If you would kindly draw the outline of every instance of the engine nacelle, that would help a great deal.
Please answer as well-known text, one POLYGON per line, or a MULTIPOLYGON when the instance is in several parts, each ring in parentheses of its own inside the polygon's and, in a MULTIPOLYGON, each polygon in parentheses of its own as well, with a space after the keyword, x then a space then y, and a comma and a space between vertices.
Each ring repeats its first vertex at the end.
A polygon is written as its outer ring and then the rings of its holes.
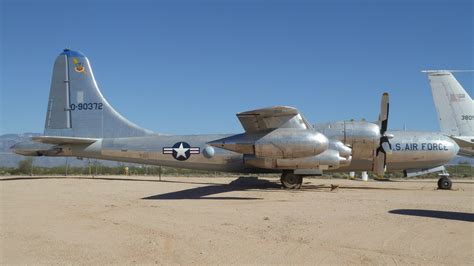
POLYGON ((329 149, 318 155, 301 158, 283 159, 265 158, 261 158, 250 155, 244 156, 244 161, 247 165, 256 167, 260 168, 273 169, 318 169, 322 170, 335 169, 339 168, 342 165, 349 165, 351 158, 350 154, 347 158, 340 156, 339 151, 330 149, 329 149))
POLYGON ((328 138, 340 140, 343 144, 350 146, 352 149, 352 156, 362 159, 373 159, 374 150, 380 145, 380 129, 377 124, 364 121, 339 121, 335 122, 315 125, 315 129, 327 136, 328 138))
POLYGON ((322 153, 328 149, 329 141, 323 134, 312 130, 300 129, 291 129, 281 128, 270 132, 249 134, 249 133, 240 134, 209 142, 210 145, 221 148, 244 154, 253 155, 260 158, 271 158, 275 159, 280 158, 300 158, 314 156, 322 153))
POLYGON ((257 157, 280 158, 299 158, 318 155, 328 149, 328 139, 322 134, 316 131, 304 130, 290 130, 286 129, 284 130, 275 130, 256 141, 254 145, 254 155, 257 157))
POLYGON ((347 166, 351 163, 352 157, 352 149, 347 146, 340 141, 338 140, 331 140, 329 144, 329 149, 338 151, 339 153, 340 158, 339 163, 340 166, 347 166))

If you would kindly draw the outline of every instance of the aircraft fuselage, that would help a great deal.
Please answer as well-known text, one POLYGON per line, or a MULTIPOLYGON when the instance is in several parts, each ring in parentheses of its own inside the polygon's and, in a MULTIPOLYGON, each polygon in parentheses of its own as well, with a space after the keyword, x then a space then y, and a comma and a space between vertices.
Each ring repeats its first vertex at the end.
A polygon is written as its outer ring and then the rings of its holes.
MULTIPOLYGON (((204 170, 248 173, 249 172, 280 172, 276 169, 265 169, 253 167, 246 164, 244 159, 245 155, 238 153, 210 146, 206 143, 214 140, 230 136, 233 134, 217 134, 215 135, 152 135, 141 137, 113 138, 103 138, 89 145, 85 144, 61 145, 42 144, 34 142, 24 142, 11 147, 17 153, 27 155, 69 156, 100 159, 145 164, 204 170)), ((450 138, 438 133, 401 131, 390 131, 393 137, 390 141, 392 146, 392 153, 387 155, 387 171, 394 171, 415 168, 426 168, 439 166, 445 164, 455 156, 459 148, 457 144, 450 138)), ((372 171, 372 156, 358 155, 358 151, 353 149, 354 154, 350 164, 330 171, 372 171)), ((327 136, 331 138, 345 138, 344 134, 327 136)))

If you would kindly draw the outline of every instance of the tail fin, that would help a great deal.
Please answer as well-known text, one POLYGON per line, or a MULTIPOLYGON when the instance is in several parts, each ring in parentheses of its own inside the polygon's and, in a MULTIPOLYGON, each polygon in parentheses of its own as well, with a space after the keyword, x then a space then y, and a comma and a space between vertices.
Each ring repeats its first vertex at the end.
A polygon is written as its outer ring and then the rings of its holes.
POLYGON ((438 116, 441 131, 446 134, 452 136, 474 136, 474 103, 470 96, 453 76, 452 71, 444 70, 430 70, 428 71, 422 71, 428 74, 429 79, 434 101, 438 116))
POLYGON ((147 135, 153 133, 132 123, 119 114, 106 100, 102 95, 97 85, 88 59, 80 52, 65 49, 57 58, 54 65, 50 92, 45 125, 44 135, 49 136, 64 136, 98 138, 127 137, 147 135))

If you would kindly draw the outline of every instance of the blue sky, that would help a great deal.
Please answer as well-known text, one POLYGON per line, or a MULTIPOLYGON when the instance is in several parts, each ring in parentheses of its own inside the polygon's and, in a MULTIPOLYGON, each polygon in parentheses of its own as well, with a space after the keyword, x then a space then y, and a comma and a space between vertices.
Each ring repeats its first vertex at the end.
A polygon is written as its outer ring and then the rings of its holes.
MULTIPOLYGON (((2 0, 1 5, 1 42, 0 133, 43 132, 53 61, 65 46, 82 51, 89 57, 99 86, 105 96, 116 109, 131 121, 154 131, 173 134, 217 133, 243 131, 234 113, 274 105, 290 105, 298 108, 311 123, 349 119, 377 119, 380 96, 385 90, 391 94, 390 129, 403 128, 404 124, 411 130, 437 131, 438 127, 434 105, 426 76, 419 72, 424 69, 474 69, 473 41, 474 3, 468 0, 400 1, 118 1, 40 1, 2 0)), ((472 96, 474 73, 460 73, 456 76, 472 96)))

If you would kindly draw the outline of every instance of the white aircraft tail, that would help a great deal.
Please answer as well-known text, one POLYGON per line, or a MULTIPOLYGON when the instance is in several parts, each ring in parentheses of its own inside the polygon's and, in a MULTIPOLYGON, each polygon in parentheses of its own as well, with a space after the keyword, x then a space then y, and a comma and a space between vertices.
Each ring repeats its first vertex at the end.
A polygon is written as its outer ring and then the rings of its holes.
POLYGON ((119 114, 107 101, 102 95, 97 85, 88 59, 80 52, 65 49, 57 58, 54 65, 50 92, 45 125, 44 136, 51 136, 86 137, 91 138, 143 136, 153 132, 142 128, 132 123, 119 114))
POLYGON ((452 73, 455 71, 443 70, 429 70, 423 72, 427 73, 429 80, 438 117, 441 132, 450 136, 474 136, 474 103, 470 96, 455 78, 452 73))

